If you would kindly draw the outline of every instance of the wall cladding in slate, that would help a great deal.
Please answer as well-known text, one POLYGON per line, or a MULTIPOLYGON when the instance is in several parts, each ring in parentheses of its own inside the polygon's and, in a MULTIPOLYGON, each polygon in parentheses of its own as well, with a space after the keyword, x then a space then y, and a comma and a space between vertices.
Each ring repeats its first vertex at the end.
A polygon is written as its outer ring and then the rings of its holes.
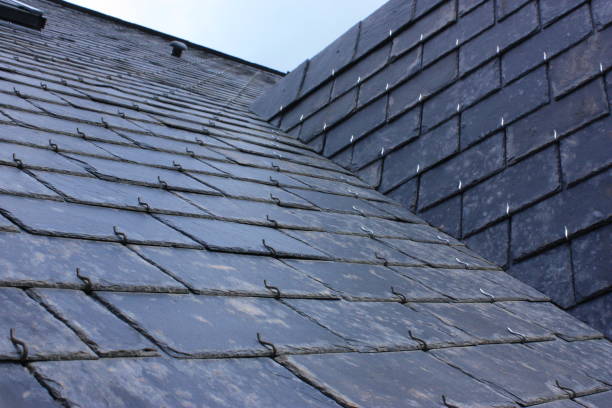
POLYGON ((252 107, 254 111, 359 175, 386 194, 407 205, 426 220, 458 238, 521 279, 548 294, 558 304, 612 337, 612 230, 612 118, 610 111, 612 92, 612 0, 393 0, 351 29, 322 52, 293 71, 252 107))

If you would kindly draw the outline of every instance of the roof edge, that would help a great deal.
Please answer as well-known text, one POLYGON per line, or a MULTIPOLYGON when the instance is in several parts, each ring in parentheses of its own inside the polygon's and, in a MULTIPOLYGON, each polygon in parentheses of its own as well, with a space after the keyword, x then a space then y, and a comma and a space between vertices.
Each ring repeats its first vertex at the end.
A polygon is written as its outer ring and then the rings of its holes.
POLYGON ((131 22, 82 6, 63 0, 45 0, 47 1, 58 4, 98 17, 152 34, 171 40, 177 40, 183 42, 192 48, 205 51, 218 56, 275 74, 284 77, 286 73, 260 64, 249 61, 243 59, 190 41, 182 38, 146 27, 136 23, 131 22))

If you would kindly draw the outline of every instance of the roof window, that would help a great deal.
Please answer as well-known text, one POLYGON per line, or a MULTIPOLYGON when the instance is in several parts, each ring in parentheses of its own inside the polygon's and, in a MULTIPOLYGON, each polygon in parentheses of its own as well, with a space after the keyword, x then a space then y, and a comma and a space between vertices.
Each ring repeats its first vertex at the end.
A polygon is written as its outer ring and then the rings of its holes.
POLYGON ((0 0, 0 20, 8 21, 15 24, 39 30, 45 27, 46 21, 42 11, 16 0, 0 0))

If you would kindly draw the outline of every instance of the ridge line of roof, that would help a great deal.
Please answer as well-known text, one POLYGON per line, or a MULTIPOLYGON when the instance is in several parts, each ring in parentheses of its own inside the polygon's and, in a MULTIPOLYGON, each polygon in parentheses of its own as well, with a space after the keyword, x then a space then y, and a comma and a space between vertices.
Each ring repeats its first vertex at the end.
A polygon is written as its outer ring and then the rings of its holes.
POLYGON ((82 6, 63 0, 45 0, 47 1, 67 7, 108 20, 155 35, 163 37, 172 40, 177 40, 185 43, 189 46, 196 49, 205 51, 218 56, 275 74, 284 77, 286 73, 275 69, 228 54, 176 36, 153 29, 113 16, 82 6))

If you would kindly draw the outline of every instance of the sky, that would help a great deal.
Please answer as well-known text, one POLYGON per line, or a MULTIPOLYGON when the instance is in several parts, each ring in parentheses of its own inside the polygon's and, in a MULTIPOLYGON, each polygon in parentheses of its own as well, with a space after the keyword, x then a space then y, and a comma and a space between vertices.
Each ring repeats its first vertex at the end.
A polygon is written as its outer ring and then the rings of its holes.
POLYGON ((387 0, 109 0, 68 0, 73 3, 175 36, 240 58, 282 71, 290 71, 306 59, 313 56, 351 27, 381 6, 387 0))

